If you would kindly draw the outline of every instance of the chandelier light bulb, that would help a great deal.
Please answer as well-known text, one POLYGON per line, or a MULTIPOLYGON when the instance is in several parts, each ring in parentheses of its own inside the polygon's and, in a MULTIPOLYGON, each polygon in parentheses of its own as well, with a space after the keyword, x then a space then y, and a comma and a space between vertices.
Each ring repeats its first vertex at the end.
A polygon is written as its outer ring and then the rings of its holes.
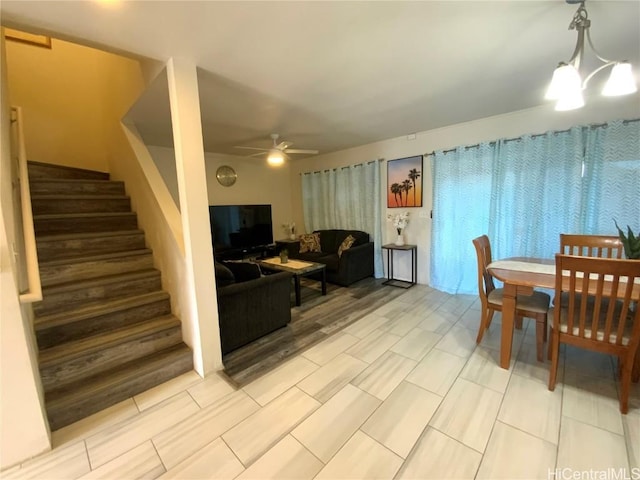
POLYGON ((284 156, 281 151, 280 151, 276 149, 272 149, 269 154, 267 158, 267 161, 269 165, 274 166, 281 166, 284 162, 284 156))
POLYGON ((636 92, 637 89, 630 62, 619 62, 614 65, 608 80, 603 88, 602 93, 605 96, 617 96, 630 94, 636 92))
POLYGON ((582 81, 579 72, 573 65, 561 63, 555 70, 550 84, 544 97, 549 100, 559 100, 563 98, 566 98, 581 92, 582 88, 582 81))
POLYGON ((560 98, 558 100, 555 107, 555 111, 565 111, 574 110, 583 107, 585 104, 581 89, 573 92, 568 92, 560 98))

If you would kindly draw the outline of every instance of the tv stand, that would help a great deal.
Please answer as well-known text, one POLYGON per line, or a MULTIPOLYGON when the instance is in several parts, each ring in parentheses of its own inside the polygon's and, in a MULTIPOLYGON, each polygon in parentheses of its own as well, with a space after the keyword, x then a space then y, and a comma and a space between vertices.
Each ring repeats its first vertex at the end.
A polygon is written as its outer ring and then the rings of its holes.
POLYGON ((275 244, 247 249, 230 249, 223 252, 217 253, 214 252, 214 257, 216 261, 235 260, 243 260, 264 258, 276 256, 277 254, 275 244))

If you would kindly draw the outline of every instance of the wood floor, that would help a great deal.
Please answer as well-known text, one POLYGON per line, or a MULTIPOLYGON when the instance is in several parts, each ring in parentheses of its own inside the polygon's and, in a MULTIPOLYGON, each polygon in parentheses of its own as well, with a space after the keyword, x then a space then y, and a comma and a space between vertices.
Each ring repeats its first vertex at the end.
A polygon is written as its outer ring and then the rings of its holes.
POLYGON ((250 344, 225 355, 223 359, 224 372, 234 385, 241 387, 269 371, 287 359, 305 350, 344 328, 402 294, 407 290, 382 285, 383 279, 376 279, 369 277, 346 287, 327 284, 327 295, 322 297, 319 281, 301 278, 301 306, 296 308, 293 293, 291 298, 292 312, 292 320, 290 324, 250 344))

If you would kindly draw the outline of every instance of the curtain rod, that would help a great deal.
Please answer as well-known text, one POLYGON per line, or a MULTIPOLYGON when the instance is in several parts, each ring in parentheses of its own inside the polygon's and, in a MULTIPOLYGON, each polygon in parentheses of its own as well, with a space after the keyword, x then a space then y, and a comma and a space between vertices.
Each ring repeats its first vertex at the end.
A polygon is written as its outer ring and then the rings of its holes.
POLYGON ((377 162, 381 162, 384 161, 384 158, 379 158, 379 159, 347 166, 330 169, 321 170, 309 172, 300 173, 299 175, 306 175, 314 173, 318 173, 334 171, 348 169, 352 167, 357 167, 370 164, 377 162))
MULTIPOLYGON (((603 123, 601 124, 588 125, 581 128, 588 128, 592 129, 606 127, 609 123, 603 123)), ((504 142, 508 142, 521 140, 524 135, 519 137, 509 138, 504 140, 504 142)), ((623 120, 623 124, 626 124, 634 122, 640 121, 640 117, 635 119, 623 120)), ((466 150, 474 148, 478 148, 481 144, 479 143, 477 144, 469 145, 464 147, 466 150)), ((566 130, 553 131, 552 134, 564 133, 568 132, 572 129, 564 129, 566 130)), ((533 138, 544 136, 549 132, 544 133, 529 135, 533 138)), ((443 150, 442 153, 448 153, 453 152, 457 150, 457 148, 453 148, 451 149, 443 150)), ((425 153, 424 156, 431 156, 435 154, 435 150, 429 153, 425 153)), ((495 145, 498 141, 491 141, 488 145, 495 145)))

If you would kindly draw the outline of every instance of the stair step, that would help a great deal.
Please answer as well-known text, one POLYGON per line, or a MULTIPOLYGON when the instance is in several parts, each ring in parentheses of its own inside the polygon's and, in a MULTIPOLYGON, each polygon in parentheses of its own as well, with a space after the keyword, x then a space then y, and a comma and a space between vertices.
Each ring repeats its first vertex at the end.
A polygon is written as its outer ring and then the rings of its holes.
POLYGON ((29 161, 28 164, 28 170, 29 178, 49 178, 86 179, 107 180, 110 178, 108 173, 66 166, 50 164, 41 162, 29 161))
POLYGON ((70 194, 87 195, 93 194, 100 195, 125 195, 125 191, 124 182, 120 181, 106 180, 76 179, 60 179, 40 178, 30 179, 30 190, 32 195, 70 194))
POLYGON ((113 213, 93 213, 34 215, 34 227, 36 236, 43 235, 76 233, 95 232, 105 232, 121 230, 133 230, 137 229, 137 217, 135 213, 131 212, 117 212, 113 213))
POLYGON ((163 290, 121 299, 108 300, 97 305, 90 305, 67 311, 35 317, 34 324, 38 345, 41 350, 52 347, 58 344, 75 340, 140 322, 152 318, 171 314, 169 295, 163 290))
POLYGON ((120 212, 131 212, 130 198, 122 195, 32 195, 32 208, 34 215, 60 214, 71 213, 97 213, 120 212))
POLYGON ((64 259, 46 262, 40 262, 40 274, 42 287, 46 287, 76 281, 82 281, 117 274, 150 269, 154 267, 150 248, 137 250, 112 253, 72 259, 64 259))
POLYGON ((97 375, 115 367, 158 352, 182 342, 181 325, 180 321, 172 315, 168 315, 71 342, 62 344, 40 351, 39 362, 41 376, 45 392, 60 388, 68 384, 97 375))
POLYGON ((146 248, 144 233, 140 230, 122 181, 109 181, 108 173, 29 161, 29 176, 41 281, 43 288, 43 300, 33 305, 35 335, 39 350, 39 365, 50 428, 56 430, 193 369, 192 351, 182 341, 181 321, 172 315, 169 295, 162 290, 161 273, 154 268, 151 250, 146 248))
POLYGON ((82 306, 87 306, 113 298, 124 298, 161 290, 161 276, 159 271, 154 269, 145 270, 102 277, 78 283, 75 282, 43 288, 43 300, 32 305, 35 316, 49 315, 73 308, 78 308, 82 306))
POLYGON ((49 392, 45 395, 46 405, 51 430, 56 430, 160 384, 168 380, 193 369, 192 351, 183 343, 153 355, 126 364, 109 372, 100 374, 90 379, 85 379, 57 390, 49 392))
POLYGON ((36 238, 38 258, 41 263, 58 259, 72 258, 141 249, 145 249, 145 239, 143 230, 124 230, 122 231, 68 234, 46 236, 42 235, 36 238))

